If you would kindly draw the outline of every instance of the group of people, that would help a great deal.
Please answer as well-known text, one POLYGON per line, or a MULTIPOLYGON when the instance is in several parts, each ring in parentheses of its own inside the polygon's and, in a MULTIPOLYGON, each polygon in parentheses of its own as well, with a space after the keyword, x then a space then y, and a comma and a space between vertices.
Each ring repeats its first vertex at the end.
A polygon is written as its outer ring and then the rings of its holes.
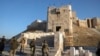
MULTIPOLYGON (((49 48, 46 40, 44 40, 42 44, 42 49, 41 50, 42 52, 42 56, 49 56, 49 48)), ((29 46, 30 44, 31 54, 32 52, 31 56, 35 56, 36 45, 35 44, 35 40, 34 39, 30 42, 29 46)))
MULTIPOLYGON (((18 52, 23 53, 24 53, 25 47, 25 43, 26 41, 24 37, 22 38, 21 39, 18 43, 17 39, 14 37, 10 39, 8 45, 9 43, 9 50, 10 48, 9 52, 9 56, 15 56, 16 55, 16 51, 19 46, 20 46, 20 51, 18 52)), ((46 40, 44 40, 42 44, 42 50, 41 48, 42 54, 42 56, 49 56, 49 48, 46 40)), ((29 44, 31 53, 30 55, 33 56, 35 56, 36 48, 36 44, 35 39, 32 39, 29 44)), ((4 51, 6 41, 5 36, 3 36, 0 41, 0 53, 2 56, 2 52, 4 51)))
MULTIPOLYGON (((13 37, 9 42, 9 47, 10 49, 9 56, 15 56, 17 48, 18 48, 19 45, 20 47, 20 53, 24 53, 25 46, 25 42, 26 42, 25 38, 21 38, 20 42, 19 43, 15 37, 13 37)), ((42 49, 41 47, 42 55, 43 56, 49 56, 49 49, 48 44, 46 40, 44 40, 42 44, 42 49)), ((35 56, 36 45, 35 40, 36 39, 32 39, 29 44, 31 53, 30 55, 33 56, 35 56)), ((1 55, 4 50, 6 41, 5 36, 2 36, 1 40, 0 38, 0 56, 1 56, 1 55)), ((99 42, 97 47, 96 54, 98 56, 100 56, 100 42, 99 42)))

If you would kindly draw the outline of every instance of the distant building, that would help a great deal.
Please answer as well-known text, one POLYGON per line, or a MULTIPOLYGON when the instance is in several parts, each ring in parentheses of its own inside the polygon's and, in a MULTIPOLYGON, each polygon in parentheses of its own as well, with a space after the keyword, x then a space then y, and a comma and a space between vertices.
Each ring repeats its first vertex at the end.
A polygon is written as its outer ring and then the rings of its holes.
POLYGON ((35 20, 35 21, 31 23, 31 24, 27 26, 27 31, 33 31, 37 30, 42 31, 46 31, 46 27, 47 23, 46 21, 39 20, 35 20))

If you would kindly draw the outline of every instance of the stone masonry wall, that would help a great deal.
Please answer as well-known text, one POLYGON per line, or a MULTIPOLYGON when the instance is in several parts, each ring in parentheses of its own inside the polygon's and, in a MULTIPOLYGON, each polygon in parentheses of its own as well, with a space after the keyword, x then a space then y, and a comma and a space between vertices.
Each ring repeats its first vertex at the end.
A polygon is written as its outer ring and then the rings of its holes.
POLYGON ((68 11, 67 7, 57 8, 51 8, 50 6, 48 13, 48 31, 50 29, 55 32, 56 30, 56 29, 57 26, 61 27, 61 30, 64 31, 64 29, 68 29, 68 24, 69 26, 68 22, 69 22, 67 18, 69 18, 69 14, 67 13, 68 11))
POLYGON ((78 24, 80 27, 84 27, 87 28, 88 27, 87 22, 86 20, 78 20, 78 24))
MULTIPOLYGON (((69 20, 70 16, 69 11, 69 7, 67 6, 63 6, 59 8, 53 7, 49 7, 48 10, 48 21, 47 30, 50 31, 48 30, 55 32, 56 32, 56 28, 58 27, 61 27, 61 31, 68 31, 69 29, 69 20)), ((75 13, 76 14, 73 10, 72 17, 75 18, 76 18, 76 17, 75 13)))

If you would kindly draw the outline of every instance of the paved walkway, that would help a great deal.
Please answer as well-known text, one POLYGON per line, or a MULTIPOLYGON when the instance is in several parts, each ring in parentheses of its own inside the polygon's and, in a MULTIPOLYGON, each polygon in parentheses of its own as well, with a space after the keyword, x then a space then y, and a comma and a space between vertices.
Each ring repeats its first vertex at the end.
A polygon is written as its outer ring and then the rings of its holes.
MULTIPOLYGON (((19 51, 20 47, 18 47, 17 52, 15 56, 30 56, 31 54, 29 46, 28 45, 25 49, 25 52, 24 53, 20 53, 19 51)), ((36 50, 35 56, 42 56, 41 49, 41 48, 42 47, 38 46, 37 45, 36 50)), ((4 54, 0 56, 9 56, 9 47, 7 45, 3 53, 4 54)), ((56 52, 56 50, 52 47, 50 47, 49 54, 50 56, 54 56, 56 52)), ((95 52, 95 48, 93 48, 89 47, 89 48, 85 48, 85 50, 89 49, 90 50, 91 49, 92 52, 95 52)), ((64 53, 63 56, 66 56, 64 53)), ((95 54, 92 55, 95 56, 95 54)))
MULTIPOLYGON (((25 49, 24 53, 20 53, 19 50, 20 52, 20 47, 18 47, 17 51, 15 56, 30 56, 31 55, 30 48, 27 46, 25 49)), ((41 47, 37 46, 36 49, 35 56, 42 56, 41 49, 41 47)), ((2 56, 9 56, 9 47, 7 45, 4 51, 2 56)), ((49 52, 51 53, 48 55, 53 56, 54 56, 55 52, 55 51, 51 46, 49 52)))

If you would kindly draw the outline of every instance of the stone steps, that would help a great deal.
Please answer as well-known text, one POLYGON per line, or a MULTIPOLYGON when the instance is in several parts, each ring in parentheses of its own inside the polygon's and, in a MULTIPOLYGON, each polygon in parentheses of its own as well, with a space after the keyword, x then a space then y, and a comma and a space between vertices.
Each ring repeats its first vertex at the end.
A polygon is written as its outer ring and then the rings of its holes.
MULTIPOLYGON (((20 47, 18 47, 16 54, 16 56, 21 56, 19 55, 24 56, 30 56, 31 52, 29 47, 28 45, 25 49, 24 53, 20 53, 19 50, 20 52, 20 47)), ((40 46, 36 46, 36 50, 35 55, 38 56, 42 56, 41 47, 40 46)), ((8 56, 9 54, 9 47, 7 45, 4 51, 2 56, 8 56)), ((50 56, 54 56, 55 52, 56 52, 54 48, 52 47, 50 47, 49 54, 50 56)))
MULTIPOLYGON (((31 52, 30 53, 30 49, 28 45, 25 49, 25 51, 26 52, 22 53, 19 52, 20 48, 19 46, 17 50, 16 56, 30 56, 31 52)), ((36 46, 36 51, 35 56, 42 56, 41 50, 41 46, 36 46)), ((54 56, 56 52, 56 50, 52 47, 50 47, 49 54, 49 56, 54 56)), ((8 56, 9 54, 9 46, 6 46, 5 50, 4 51, 2 56, 8 56)), ((62 54, 62 56, 69 56, 67 52, 65 50, 62 54)), ((93 56, 96 56, 94 50, 93 52, 93 56)), ((89 49, 88 47, 87 49, 89 49)), ((92 47, 92 49, 93 49, 93 48, 92 47)), ((86 49, 85 48, 85 50, 86 50, 86 49)))

